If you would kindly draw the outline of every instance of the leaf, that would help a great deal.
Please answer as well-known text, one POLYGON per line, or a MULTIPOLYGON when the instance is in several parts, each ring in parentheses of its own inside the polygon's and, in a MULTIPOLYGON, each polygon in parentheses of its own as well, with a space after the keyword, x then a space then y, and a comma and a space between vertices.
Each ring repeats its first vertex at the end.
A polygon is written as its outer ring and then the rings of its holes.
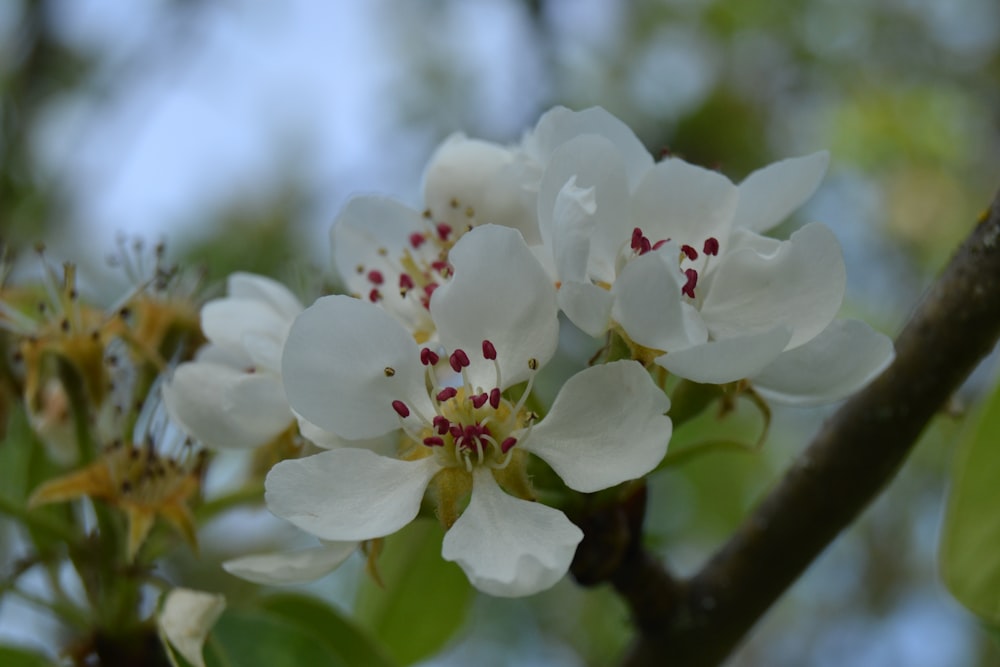
POLYGON ((356 667, 347 662, 315 634, 281 617, 262 610, 226 610, 213 629, 206 644, 204 653, 207 667, 297 667, 316 665, 326 667, 356 667))
POLYGON ((960 444, 952 477, 952 487, 948 504, 940 548, 942 573, 945 582, 953 595, 965 606, 994 625, 1000 625, 1000 491, 1000 387, 998 387, 966 431, 960 444))
POLYGON ((296 626, 302 630, 313 634, 317 640, 327 644, 329 649, 338 654, 345 664, 369 667, 393 667, 395 664, 373 640, 350 620, 341 615, 339 611, 320 600, 309 596, 291 593, 267 596, 261 602, 261 608, 273 615, 296 626))
POLYGON ((20 647, 4 646, 0 646, 0 665, 7 667, 53 667, 54 663, 47 658, 39 654, 20 647))
POLYGON ((361 584, 356 605, 356 617, 385 647, 388 653, 401 665, 411 664, 438 652, 464 623, 474 592, 457 565, 441 558, 442 529, 436 521, 417 520, 395 535, 386 538, 383 551, 377 565, 384 588, 367 579, 361 584))

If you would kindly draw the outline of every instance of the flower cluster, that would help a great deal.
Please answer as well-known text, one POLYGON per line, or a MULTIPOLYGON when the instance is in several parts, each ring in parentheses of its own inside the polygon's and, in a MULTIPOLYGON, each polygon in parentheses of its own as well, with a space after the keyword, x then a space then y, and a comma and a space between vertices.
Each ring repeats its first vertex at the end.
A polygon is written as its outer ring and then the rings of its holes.
POLYGON ((506 146, 454 135, 437 150, 425 171, 423 206, 414 208, 383 197, 359 196, 349 202, 331 227, 332 259, 347 293, 322 297, 307 307, 270 279, 242 274, 231 276, 228 296, 205 305, 201 322, 210 345, 176 373, 164 393, 169 410, 187 430, 209 445, 254 447, 292 433, 325 450, 278 462, 266 477, 266 502, 271 511, 321 540, 321 547, 299 553, 255 555, 228 563, 230 571, 255 581, 286 582, 318 576, 337 566, 355 547, 395 533, 431 507, 446 531, 441 555, 458 564, 478 589, 499 596, 528 595, 550 587, 567 572, 583 533, 563 511, 539 502, 538 480, 557 481, 564 494, 598 492, 649 474, 661 464, 671 433, 669 376, 800 405, 840 399, 873 379, 893 358, 891 342, 862 322, 836 319, 844 295, 845 269, 837 239, 823 224, 807 224, 783 241, 763 235, 811 197, 828 165, 826 152, 785 160, 753 173, 737 186, 722 174, 669 157, 656 162, 626 125, 598 107, 579 112, 556 107, 517 144, 506 146), (559 348, 560 313, 586 334, 605 339, 591 365, 565 380, 549 406, 534 393, 536 377, 559 348))

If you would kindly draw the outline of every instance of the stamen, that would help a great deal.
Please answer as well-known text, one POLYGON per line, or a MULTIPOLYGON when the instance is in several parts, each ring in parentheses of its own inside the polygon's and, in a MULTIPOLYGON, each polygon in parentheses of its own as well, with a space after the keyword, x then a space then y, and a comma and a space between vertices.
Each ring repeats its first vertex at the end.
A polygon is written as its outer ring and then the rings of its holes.
POLYGON ((392 377, 396 374, 394 373, 396 372, 394 368, 388 366, 384 368, 384 373, 386 377, 392 377))
POLYGON ((435 226, 439 237, 442 241, 446 241, 452 232, 451 226, 445 223, 439 223, 435 226))
POLYGON ((444 446, 444 442, 442 438, 435 436, 431 436, 423 439, 423 444, 429 446, 444 446))
POLYGON ((397 413, 400 417, 405 418, 410 415, 410 410, 404 402, 400 400, 392 400, 392 407, 397 413))
POLYGON ((401 290, 407 290, 411 289, 415 287, 415 283, 411 276, 405 273, 400 274, 399 283, 401 290))
POLYGON ((688 259, 694 261, 698 256, 698 252, 690 245, 685 244, 680 247, 682 252, 688 259))
POLYGON ((457 395, 457 389, 453 387, 447 387, 439 392, 436 396, 436 399, 440 402, 444 402, 453 398, 457 395))
POLYGON ((635 227, 632 232, 630 248, 634 251, 638 253, 641 247, 641 243, 643 236, 641 229, 639 227, 635 227))
POLYGON ((484 340, 482 344, 482 349, 484 358, 488 360, 496 360, 497 356, 497 352, 494 345, 488 340, 484 340))
POLYGON ((432 422, 439 435, 444 435, 450 432, 452 424, 447 418, 441 415, 437 415, 433 418, 432 422))
POLYGON ((409 240, 410 244, 414 249, 417 249, 427 240, 423 233, 415 232, 409 236, 409 240))
POLYGON ((697 286, 698 276, 697 270, 689 268, 684 271, 687 280, 686 284, 682 287, 682 294, 691 298, 695 298, 694 288, 697 286))
POLYGON ((509 452, 517 443, 517 439, 514 437, 507 437, 500 445, 500 451, 505 454, 509 452))
POLYGON ((471 363, 466 353, 460 349, 456 349, 450 356, 449 361, 452 368, 455 372, 461 372, 463 368, 470 366, 471 363))
POLYGON ((382 285, 384 282, 384 275, 379 271, 375 269, 368 272, 367 277, 370 282, 376 285, 382 285))
POLYGON ((483 407, 489 399, 489 395, 485 392, 471 398, 471 402, 476 409, 483 407))
POLYGON ((435 366, 439 361, 439 355, 427 347, 421 349, 420 356, 421 363, 426 366, 435 366))
POLYGON ((656 242, 652 247, 652 250, 658 250, 671 240, 669 239, 660 239, 662 240, 656 242))
POLYGON ((369 300, 374 303, 376 303, 381 300, 382 296, 378 289, 373 288, 369 293, 369 300))
POLYGON ((703 247, 704 254, 712 256, 718 255, 720 247, 719 241, 714 237, 710 237, 705 240, 703 247))
POLYGON ((489 397, 489 403, 494 409, 498 409, 501 401, 501 393, 500 388, 496 387, 491 390, 489 397))

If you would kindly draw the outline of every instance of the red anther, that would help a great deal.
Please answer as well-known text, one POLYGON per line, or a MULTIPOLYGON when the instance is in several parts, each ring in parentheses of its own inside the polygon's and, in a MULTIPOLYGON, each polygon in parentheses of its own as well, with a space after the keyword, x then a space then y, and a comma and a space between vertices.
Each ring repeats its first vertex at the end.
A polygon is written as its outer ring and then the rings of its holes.
POLYGON ((501 401, 501 392, 499 388, 494 388, 490 391, 489 398, 489 403, 494 409, 498 409, 501 401))
POLYGON ((399 284, 400 288, 405 290, 412 289, 415 285, 414 281, 410 275, 406 273, 401 273, 399 280, 399 284))
POLYGON ((447 240, 452 231, 452 227, 445 223, 437 223, 436 228, 439 238, 443 241, 447 240))
POLYGON ((375 269, 368 272, 367 277, 370 282, 376 285, 382 285, 384 281, 384 275, 379 271, 375 269))
POLYGON ((432 295, 439 285, 435 282, 431 282, 423 287, 424 292, 428 300, 432 295))
POLYGON ((641 242, 644 237, 642 232, 640 228, 637 227, 633 229, 631 240, 631 246, 630 246, 632 250, 638 252, 641 247, 641 242))
POLYGON ((484 358, 488 360, 495 360, 497 357, 497 352, 494 345, 488 340, 484 340, 482 344, 482 349, 484 358))
POLYGON ((428 366, 432 366, 437 364, 439 360, 439 355, 427 347, 421 349, 420 354, 420 360, 423 365, 428 366))
POLYGON ((423 439, 423 444, 427 446, 444 446, 444 442, 443 439, 437 436, 430 436, 423 439))
POLYGON ((447 387, 439 392, 436 396, 436 398, 439 402, 443 402, 449 400, 457 395, 457 389, 451 387, 447 387))
POLYGON ((642 237, 640 244, 640 248, 638 252, 639 255, 643 255, 648 253, 652 248, 651 244, 648 238, 642 237))
POLYGON ((471 400, 472 403, 475 408, 481 408, 489 400, 489 396, 486 392, 472 397, 471 400))
POLYGON ((409 416, 410 410, 404 402, 400 400, 395 400, 391 402, 393 408, 397 413, 400 417, 405 418, 409 416))
POLYGON ((517 439, 513 437, 507 437, 500 445, 501 452, 505 454, 512 448, 516 445, 517 439))
POLYGON ((443 275, 450 271, 450 266, 447 261, 441 260, 434 260, 430 265, 432 269, 443 275))
POLYGON ((450 355, 449 362, 455 372, 460 372, 464 368, 470 366, 471 363, 466 353, 462 349, 457 349, 450 355))
POLYGON ((409 239, 411 246, 415 249, 419 248, 426 240, 424 234, 417 232, 413 232, 415 233, 410 234, 409 239))
POLYGON ((376 303, 382 299, 381 293, 378 289, 374 288, 369 292, 369 300, 374 303, 376 303))
POLYGON ((658 241, 652 246, 652 250, 657 250, 659 249, 667 243, 668 243, 670 239, 663 239, 659 241, 658 241))
POLYGON ((449 432, 452 436, 456 440, 460 439, 463 435, 463 431, 461 426, 457 424, 452 424, 451 429, 450 427, 449 432))
POLYGON ((695 248, 689 245, 685 244, 681 246, 681 251, 686 255, 689 260, 694 260, 698 258, 698 253, 695 248))
POLYGON ((714 237, 710 237, 705 240, 703 247, 703 252, 707 255, 714 256, 718 255, 720 246, 718 240, 714 237))
POLYGON ((684 273, 687 279, 686 283, 682 288, 682 294, 691 298, 695 298, 694 288, 697 286, 698 276, 697 270, 688 268, 684 273))
POLYGON ((432 421, 439 435, 444 435, 448 433, 452 423, 445 417, 441 415, 436 415, 432 421))

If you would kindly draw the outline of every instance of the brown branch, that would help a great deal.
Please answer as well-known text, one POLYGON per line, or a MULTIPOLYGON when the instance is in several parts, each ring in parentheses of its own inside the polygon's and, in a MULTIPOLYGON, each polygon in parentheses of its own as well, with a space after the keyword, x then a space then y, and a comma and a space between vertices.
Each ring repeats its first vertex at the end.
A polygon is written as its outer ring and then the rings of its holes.
MULTIPOLYGON (((911 450, 926 425, 992 347, 1000 334, 1000 194, 927 294, 896 342, 896 361, 874 382, 852 398, 831 418, 774 489, 694 578, 669 587, 670 604, 651 605, 634 599, 636 587, 620 591, 630 603, 640 635, 625 662, 631 666, 669 664, 673 666, 716 665, 726 658, 757 620, 827 546, 885 487, 911 450)), ((628 573, 617 572, 610 577, 611 581, 628 573)))

